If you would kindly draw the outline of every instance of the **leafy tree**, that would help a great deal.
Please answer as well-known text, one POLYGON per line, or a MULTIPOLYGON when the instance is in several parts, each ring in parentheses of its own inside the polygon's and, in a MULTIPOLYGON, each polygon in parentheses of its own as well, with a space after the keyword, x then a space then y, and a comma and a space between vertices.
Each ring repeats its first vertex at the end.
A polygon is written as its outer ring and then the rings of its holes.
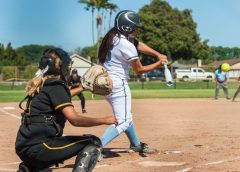
POLYGON ((28 61, 33 64, 38 64, 39 61, 41 57, 43 52, 48 48, 54 48, 54 46, 50 45, 36 45, 32 44, 30 45, 25 45, 21 47, 17 48, 17 50, 16 50, 18 55, 22 57, 25 57, 27 61, 28 61))
POLYGON ((4 57, 5 65, 12 66, 14 66, 13 62, 14 63, 16 62, 14 62, 16 57, 16 53, 11 44, 12 43, 8 43, 5 49, 4 53, 4 57))
POLYGON ((6 67, 2 67, 1 72, 3 75, 3 79, 6 80, 12 78, 17 78, 17 72, 15 71, 17 71, 16 67, 12 66, 4 66, 6 67))
POLYGON ((240 48, 236 47, 232 48, 232 57, 240 58, 240 48))
POLYGON ((38 69, 38 66, 32 66, 30 65, 26 67, 24 71, 24 78, 31 79, 29 78, 33 78, 38 69))
POLYGON ((4 64, 6 63, 5 60, 6 60, 5 57, 4 53, 5 49, 3 44, 0 44, 0 66, 6 65, 4 64))
POLYGON ((93 46, 89 46, 82 48, 81 52, 80 53, 81 56, 85 58, 90 57, 91 57, 91 61, 94 63, 97 63, 98 61, 97 57, 96 56, 97 49, 97 45, 93 46))
POLYGON ((210 60, 222 60, 232 58, 240 58, 240 48, 236 47, 231 48, 227 47, 217 46, 213 46, 211 47, 210 48, 211 52, 210 56, 210 60))
POLYGON ((83 48, 79 47, 75 49, 74 50, 72 54, 76 54, 81 55, 82 51, 82 49, 83 48))
MULTIPOLYGON (((4 52, 4 45, 0 43, 0 62, 4 61, 3 60, 4 52)), ((1 65, 0 64, 0 66, 1 66, 1 65)))
POLYGON ((5 49, 3 45, 4 44, 0 44, 0 66, 24 66, 31 63, 29 62, 31 61, 27 61, 27 59, 23 56, 19 55, 16 51, 12 46, 11 43, 8 43, 5 49))
MULTIPOLYGON (((138 36, 140 40, 141 40, 160 52, 166 54, 170 59, 174 60, 181 59, 188 60, 193 58, 198 59, 204 59, 208 58, 209 54, 209 48, 207 44, 208 40, 202 41, 201 40, 199 35, 196 31, 197 24, 193 20, 191 14, 191 10, 186 9, 182 11, 177 9, 173 9, 166 1, 160 0, 153 0, 150 5, 146 5, 140 9, 139 14, 142 21, 144 25, 144 30, 140 31, 138 36)), ((149 63, 153 61, 149 58, 144 55, 143 63, 149 63)))

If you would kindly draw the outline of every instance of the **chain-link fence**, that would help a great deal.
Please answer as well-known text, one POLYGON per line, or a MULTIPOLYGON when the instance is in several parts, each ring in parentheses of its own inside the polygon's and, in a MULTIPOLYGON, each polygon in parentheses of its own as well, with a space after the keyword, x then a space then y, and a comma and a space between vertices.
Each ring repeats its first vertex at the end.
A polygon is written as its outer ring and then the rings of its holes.
POLYGON ((35 74, 35 71, 36 73, 38 67, 30 65, 31 66, 1 66, 0 69, 0 82, 5 81, 27 81, 31 79, 35 74))
MULTIPOLYGON (((129 81, 129 85, 130 84, 132 88, 137 89, 211 89, 215 88, 215 84, 214 80, 210 80, 200 81, 201 80, 191 81, 185 82, 181 80, 175 78, 173 87, 167 87, 166 85, 164 76, 158 77, 160 78, 155 78, 147 77, 143 79, 140 76, 136 75, 130 75, 131 77, 129 81)), ((24 88, 24 86, 29 80, 33 78, 38 68, 38 66, 34 66, 31 65, 27 66, 1 66, 0 69, 0 81, 1 85, 0 86, 1 90, 4 89, 20 89, 24 88)), ((238 83, 236 82, 229 82, 229 86, 233 88, 237 87, 238 83)))

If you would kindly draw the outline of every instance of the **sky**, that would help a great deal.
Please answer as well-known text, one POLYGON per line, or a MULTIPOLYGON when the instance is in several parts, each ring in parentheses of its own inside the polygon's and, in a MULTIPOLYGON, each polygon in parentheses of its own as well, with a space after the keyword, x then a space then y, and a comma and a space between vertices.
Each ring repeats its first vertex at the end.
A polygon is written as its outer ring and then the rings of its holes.
MULTIPOLYGON (((69 51, 71 51, 79 47, 83 48, 83 47, 92 45, 91 12, 84 9, 84 5, 78 3, 78 0, 0 0, 0 42, 5 45, 10 41, 15 48, 30 44, 53 45, 61 47, 69 51)), ((197 32, 199 33, 202 40, 208 39, 209 41, 208 45, 215 46, 240 47, 240 0, 166 0, 173 8, 177 8, 180 10, 187 9, 191 9, 193 18, 197 25, 197 32)), ((119 7, 118 11, 128 9, 138 12, 139 9, 145 5, 150 3, 152 0, 112 0, 111 2, 116 3, 119 7)), ((106 23, 107 26, 105 30, 108 30, 108 23, 106 23)), ((113 18, 115 17, 116 13, 114 13, 113 18)))

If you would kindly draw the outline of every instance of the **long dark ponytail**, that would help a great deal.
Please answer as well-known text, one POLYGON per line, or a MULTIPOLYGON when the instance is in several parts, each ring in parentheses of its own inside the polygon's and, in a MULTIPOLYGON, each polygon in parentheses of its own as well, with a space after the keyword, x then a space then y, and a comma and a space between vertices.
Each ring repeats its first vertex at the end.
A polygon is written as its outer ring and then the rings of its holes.
POLYGON ((116 35, 120 38, 120 32, 116 29, 118 28, 113 27, 104 37, 99 48, 98 58, 100 63, 102 64, 104 63, 106 58, 109 51, 112 47, 113 43, 113 40, 116 35))

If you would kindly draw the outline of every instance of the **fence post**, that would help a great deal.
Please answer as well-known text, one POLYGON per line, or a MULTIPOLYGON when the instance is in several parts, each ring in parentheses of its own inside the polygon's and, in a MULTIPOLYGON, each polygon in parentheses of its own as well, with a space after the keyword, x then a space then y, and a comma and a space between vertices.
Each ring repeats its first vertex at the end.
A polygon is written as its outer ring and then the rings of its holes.
POLYGON ((146 76, 143 74, 142 74, 140 79, 142 83, 142 89, 144 89, 144 83, 146 80, 146 76))
POLYGON ((174 82, 174 87, 176 90, 177 86, 177 80, 176 82, 177 79, 175 77, 174 82))
POLYGON ((207 90, 209 87, 209 82, 210 80, 208 78, 207 83, 207 90))

